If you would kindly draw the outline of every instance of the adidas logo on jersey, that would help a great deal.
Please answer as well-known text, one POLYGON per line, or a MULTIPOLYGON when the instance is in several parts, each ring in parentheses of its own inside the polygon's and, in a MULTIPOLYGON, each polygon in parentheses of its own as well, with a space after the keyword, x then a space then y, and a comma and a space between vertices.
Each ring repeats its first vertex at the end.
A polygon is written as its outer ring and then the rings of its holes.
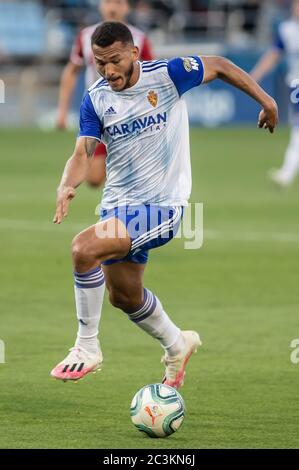
POLYGON ((106 110, 104 114, 105 115, 113 115, 117 114, 113 107, 112 106, 106 110))

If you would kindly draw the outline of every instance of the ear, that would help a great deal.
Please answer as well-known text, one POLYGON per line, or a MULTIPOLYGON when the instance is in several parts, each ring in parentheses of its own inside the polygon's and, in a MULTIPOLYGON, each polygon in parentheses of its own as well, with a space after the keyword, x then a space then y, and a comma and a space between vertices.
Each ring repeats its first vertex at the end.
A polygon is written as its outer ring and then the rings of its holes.
POLYGON ((139 48, 136 46, 135 45, 132 49, 132 54, 133 60, 134 62, 138 61, 140 55, 139 48))

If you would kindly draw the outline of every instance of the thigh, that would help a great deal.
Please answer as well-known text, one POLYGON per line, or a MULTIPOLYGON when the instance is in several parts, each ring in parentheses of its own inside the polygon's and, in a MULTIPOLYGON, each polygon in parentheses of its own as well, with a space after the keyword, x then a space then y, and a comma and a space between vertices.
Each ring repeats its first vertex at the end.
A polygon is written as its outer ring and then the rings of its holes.
POLYGON ((124 224, 118 219, 113 217, 107 220, 102 221, 88 228, 76 236, 73 242, 73 250, 88 255, 89 258, 93 258, 101 262, 106 260, 122 258, 126 256, 130 250, 131 246, 131 239, 124 224))
POLYGON ((124 260, 110 260, 104 262, 105 266, 119 261, 131 261, 137 264, 145 264, 148 259, 148 251, 162 246, 169 242, 177 233, 183 214, 183 207, 168 207, 153 205, 129 205, 116 208, 109 210, 101 210, 101 220, 106 220, 107 217, 115 216, 123 222, 132 241, 130 251, 124 260))

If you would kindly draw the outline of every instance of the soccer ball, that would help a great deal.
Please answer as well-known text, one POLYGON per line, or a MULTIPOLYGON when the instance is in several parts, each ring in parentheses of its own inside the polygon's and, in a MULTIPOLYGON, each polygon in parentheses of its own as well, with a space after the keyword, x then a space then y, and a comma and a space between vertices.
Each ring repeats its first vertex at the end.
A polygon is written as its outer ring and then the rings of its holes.
POLYGON ((172 387, 158 383, 145 386, 136 393, 132 401, 130 410, 132 422, 140 432, 144 432, 151 437, 165 437, 170 435, 177 431, 183 423, 185 412, 185 406, 184 401, 180 394, 172 387))

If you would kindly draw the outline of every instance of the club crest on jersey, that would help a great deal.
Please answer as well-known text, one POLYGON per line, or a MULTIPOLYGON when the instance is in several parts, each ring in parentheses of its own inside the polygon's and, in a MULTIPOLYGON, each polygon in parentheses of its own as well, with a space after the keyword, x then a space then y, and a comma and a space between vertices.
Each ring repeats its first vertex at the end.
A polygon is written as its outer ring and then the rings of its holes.
POLYGON ((147 96, 149 103, 154 107, 156 107, 158 102, 158 96, 156 92, 152 90, 150 91, 149 92, 147 96))
POLYGON ((197 62, 194 58, 190 57, 186 58, 182 58, 184 67, 187 72, 191 72, 193 70, 199 71, 199 66, 197 62))

